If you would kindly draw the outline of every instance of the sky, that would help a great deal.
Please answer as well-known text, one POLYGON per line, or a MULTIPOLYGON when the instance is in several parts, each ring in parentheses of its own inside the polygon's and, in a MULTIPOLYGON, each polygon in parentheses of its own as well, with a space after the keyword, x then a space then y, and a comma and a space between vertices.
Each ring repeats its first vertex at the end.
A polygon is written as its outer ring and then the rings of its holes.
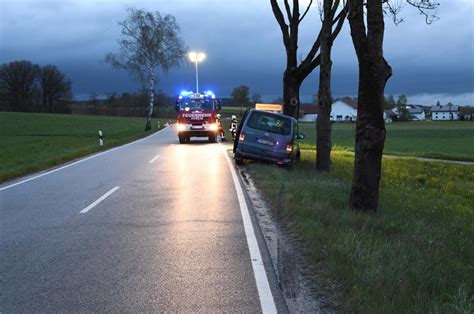
MULTIPOLYGON (((211 89, 221 97, 229 96, 233 88, 240 85, 248 85, 252 93, 261 94, 264 100, 270 101, 282 95, 282 77, 285 66, 285 53, 280 30, 272 12, 269 0, 161 0, 149 1, 29 0, 0 0, 0 64, 18 60, 29 60, 40 65, 55 64, 72 80, 75 99, 87 99, 92 92, 105 96, 113 92, 138 91, 141 87, 131 79, 127 72, 114 69, 103 61, 107 52, 117 52, 120 29, 118 22, 126 19, 126 7, 134 7, 174 15, 181 28, 181 35, 189 50, 203 51, 208 56, 199 66, 200 89, 211 89)), ((415 8, 405 5, 401 13, 405 21, 397 26, 387 18, 384 45, 385 58, 393 68, 393 75, 387 84, 386 94, 407 95, 410 103, 433 105, 438 99, 442 103, 452 102, 461 105, 474 105, 474 0, 439 0, 440 6, 437 13, 440 19, 429 26, 415 8)), ((334 96, 356 96, 357 90, 358 68, 347 23, 333 45, 333 56, 332 91, 334 96)), ((181 66, 166 73, 158 73, 159 79, 158 88, 172 96, 182 90, 195 88, 194 66, 184 60, 181 66)), ((303 59, 320 29, 319 8, 315 5, 300 25, 299 54, 303 59)), ((317 91, 319 70, 315 70, 302 86, 302 101, 309 101, 317 91)), ((301 0, 301 8, 310 0, 301 0)))

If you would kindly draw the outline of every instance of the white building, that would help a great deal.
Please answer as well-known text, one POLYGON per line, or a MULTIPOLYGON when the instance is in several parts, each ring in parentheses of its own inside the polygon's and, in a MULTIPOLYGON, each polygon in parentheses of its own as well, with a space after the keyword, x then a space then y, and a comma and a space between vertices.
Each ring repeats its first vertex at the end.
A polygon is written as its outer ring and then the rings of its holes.
POLYGON ((383 116, 385 123, 392 123, 394 118, 398 117, 397 116, 397 115, 394 111, 390 110, 384 110, 383 116))
POLYGON ((300 116, 299 121, 302 122, 313 122, 317 121, 319 105, 307 104, 301 104, 300 111, 300 116))
POLYGON ((414 107, 408 107, 408 112, 410 116, 410 120, 418 121, 422 121, 426 120, 426 117, 424 109, 421 107, 416 107, 412 106, 414 107))
POLYGON ((349 122, 357 120, 357 102, 351 99, 344 98, 336 101, 332 105, 330 120, 337 122, 349 122))
POLYGON ((449 103, 448 105, 432 106, 431 109, 431 118, 433 121, 454 120, 459 120, 460 117, 459 112, 460 108, 456 105, 453 105, 449 103))

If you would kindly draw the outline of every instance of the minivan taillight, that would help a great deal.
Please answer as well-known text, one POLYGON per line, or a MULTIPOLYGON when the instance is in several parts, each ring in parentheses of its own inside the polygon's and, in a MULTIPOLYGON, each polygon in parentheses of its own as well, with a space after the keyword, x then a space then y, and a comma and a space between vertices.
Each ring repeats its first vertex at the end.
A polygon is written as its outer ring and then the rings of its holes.
POLYGON ((293 144, 289 143, 291 144, 287 144, 286 149, 287 152, 292 152, 293 148, 293 144))
POLYGON ((239 136, 239 141, 244 141, 245 138, 245 134, 241 132, 239 136))

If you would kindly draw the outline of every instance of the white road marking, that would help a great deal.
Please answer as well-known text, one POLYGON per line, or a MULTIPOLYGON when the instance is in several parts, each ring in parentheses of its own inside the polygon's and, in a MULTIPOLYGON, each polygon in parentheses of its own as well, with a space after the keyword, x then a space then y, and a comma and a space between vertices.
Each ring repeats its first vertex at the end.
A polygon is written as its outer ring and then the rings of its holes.
POLYGON ((112 194, 121 187, 117 186, 107 192, 95 201, 85 208, 80 211, 82 214, 86 213, 99 204, 112 194))
POLYGON ((150 159, 149 163, 153 163, 156 159, 160 157, 160 155, 155 156, 151 161, 150 159))
POLYGON ((263 313, 277 313, 276 307, 264 266, 263 262, 251 220, 249 211, 242 188, 239 181, 235 170, 229 157, 227 152, 221 143, 218 143, 224 154, 230 169, 236 192, 242 217, 253 270, 262 310, 263 313))
POLYGON ((54 169, 33 177, 8 185, 4 187, 0 187, 0 191, 2 191, 21 184, 28 182, 49 174, 59 171, 77 164, 88 160, 99 156, 125 147, 145 140, 153 136, 166 129, 167 128, 164 128, 144 138, 113 148, 97 154, 81 159, 77 161, 58 168, 54 169))

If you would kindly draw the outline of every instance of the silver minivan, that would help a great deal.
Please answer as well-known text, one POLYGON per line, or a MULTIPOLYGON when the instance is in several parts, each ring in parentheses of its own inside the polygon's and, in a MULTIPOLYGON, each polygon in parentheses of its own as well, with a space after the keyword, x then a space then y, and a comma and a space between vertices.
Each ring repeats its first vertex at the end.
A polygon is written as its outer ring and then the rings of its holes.
POLYGON ((236 139, 234 143, 234 158, 237 165, 241 164, 244 159, 263 160, 273 162, 284 165, 291 165, 294 160, 300 158, 300 152, 298 140, 304 138, 304 134, 298 132, 298 127, 297 120, 291 117, 281 114, 273 113, 266 111, 251 109, 245 113, 245 114, 237 130, 236 139))

